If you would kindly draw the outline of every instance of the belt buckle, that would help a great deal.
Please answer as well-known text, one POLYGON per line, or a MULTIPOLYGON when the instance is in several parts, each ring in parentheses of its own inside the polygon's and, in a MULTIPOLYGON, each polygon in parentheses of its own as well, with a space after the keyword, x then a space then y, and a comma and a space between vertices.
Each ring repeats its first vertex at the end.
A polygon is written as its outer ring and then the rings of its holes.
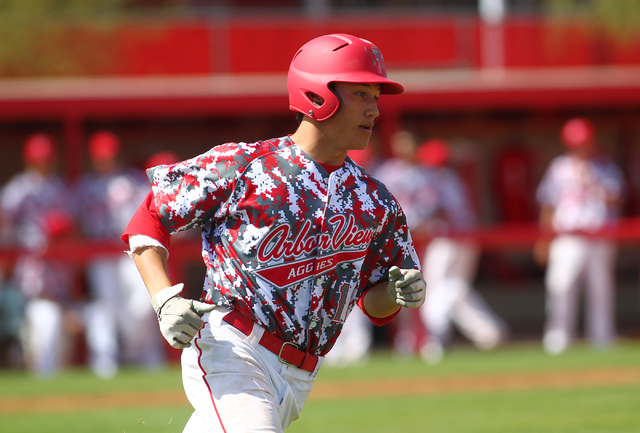
POLYGON ((289 342, 284 342, 281 347, 278 356, 278 360, 282 363, 286 365, 295 365, 292 363, 287 361, 282 358, 282 353, 286 345, 290 345, 294 347, 296 349, 300 348, 299 347, 297 344, 289 342))

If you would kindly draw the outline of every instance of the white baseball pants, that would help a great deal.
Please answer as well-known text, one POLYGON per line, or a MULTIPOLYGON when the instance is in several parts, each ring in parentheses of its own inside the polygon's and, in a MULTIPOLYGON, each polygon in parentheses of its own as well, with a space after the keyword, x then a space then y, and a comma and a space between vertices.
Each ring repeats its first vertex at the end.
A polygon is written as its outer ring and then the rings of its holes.
POLYGON ((125 362, 148 367, 157 367, 164 362, 164 349, 155 314, 149 303, 149 296, 133 260, 126 255, 95 258, 88 264, 87 271, 91 294, 91 300, 85 311, 87 342, 90 354, 89 365, 95 373, 102 377, 112 377, 117 371, 121 360, 125 362))
POLYGON ((325 365, 341 366, 354 365, 363 362, 367 359, 370 350, 373 343, 373 324, 369 318, 365 315, 359 307, 355 306, 345 322, 340 335, 332 349, 325 357, 324 361, 325 365))
POLYGON ((204 315, 205 325, 194 339, 191 346, 183 350, 182 359, 183 381, 185 392, 195 411, 185 427, 184 433, 211 433, 215 432, 236 433, 259 432, 280 433, 298 418, 312 388, 323 358, 320 359, 313 373, 280 362, 278 356, 258 344, 265 329, 254 323, 252 334, 247 336, 221 319, 229 310, 217 308, 212 312, 204 315))
POLYGON ((592 344, 603 347, 609 345, 615 337, 614 287, 615 281, 613 269, 615 262, 616 247, 611 241, 574 235, 563 235, 555 238, 550 244, 548 266, 546 276, 546 302, 547 316, 543 344, 548 353, 555 354, 562 352, 576 336, 579 299, 578 293, 582 283, 585 288, 585 334, 592 344))
POLYGON ((45 377, 57 374, 62 366, 65 353, 65 335, 63 327, 63 309, 59 303, 45 299, 34 299, 27 302, 25 309, 23 336, 23 344, 29 369, 36 375, 45 377))
POLYGON ((420 311, 430 339, 435 339, 443 345, 449 343, 453 323, 457 326, 461 333, 468 338, 479 348, 490 349, 499 343, 505 337, 506 325, 490 308, 483 299, 472 287, 472 282, 475 277, 480 251, 474 244, 440 236, 432 240, 427 247, 424 258, 423 269, 427 287, 425 302, 420 311))

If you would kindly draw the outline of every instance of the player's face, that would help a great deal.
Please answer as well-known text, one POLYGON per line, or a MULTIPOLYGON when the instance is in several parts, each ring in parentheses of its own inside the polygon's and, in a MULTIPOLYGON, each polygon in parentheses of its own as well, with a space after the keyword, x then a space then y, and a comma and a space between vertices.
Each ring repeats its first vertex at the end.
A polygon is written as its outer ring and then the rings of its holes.
POLYGON ((360 150, 366 148, 371 136, 374 124, 380 113, 378 102, 380 94, 380 84, 344 83, 340 82, 334 84, 334 89, 341 99, 341 106, 334 115, 325 121, 321 122, 324 136, 331 138, 332 143, 336 146, 336 150, 346 151, 351 150, 360 150))

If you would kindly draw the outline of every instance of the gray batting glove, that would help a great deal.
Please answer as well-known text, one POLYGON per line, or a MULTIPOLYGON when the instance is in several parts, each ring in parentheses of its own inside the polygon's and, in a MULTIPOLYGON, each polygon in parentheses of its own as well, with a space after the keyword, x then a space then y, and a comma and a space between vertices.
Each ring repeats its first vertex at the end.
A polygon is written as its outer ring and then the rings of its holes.
POLYGON ((410 308, 417 308, 423 305, 425 300, 426 284, 420 271, 413 269, 401 269, 396 266, 392 266, 389 272, 389 283, 387 287, 387 292, 391 301, 403 307, 410 308))
POLYGON ((185 285, 181 283, 164 289, 151 298, 151 303, 157 315, 159 323, 160 330, 162 334, 172 347, 179 349, 185 348, 191 346, 190 342, 204 324, 202 317, 205 313, 212 311, 216 306, 189 299, 185 299, 179 295, 185 285))

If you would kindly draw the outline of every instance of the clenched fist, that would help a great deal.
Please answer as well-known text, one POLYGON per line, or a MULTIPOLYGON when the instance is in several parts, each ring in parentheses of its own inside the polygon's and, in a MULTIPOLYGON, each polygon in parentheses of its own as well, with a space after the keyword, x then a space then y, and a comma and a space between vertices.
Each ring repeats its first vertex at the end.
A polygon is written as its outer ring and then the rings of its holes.
POLYGON ((425 302, 426 284, 420 271, 413 269, 401 269, 394 265, 389 272, 389 282, 387 288, 387 292, 391 301, 403 307, 410 308, 418 308, 425 302))
POLYGON ((180 349, 191 346, 190 342, 204 324, 202 317, 206 313, 212 311, 216 306, 189 299, 185 299, 179 295, 184 285, 178 284, 164 289, 151 298, 151 303, 157 315, 161 333, 171 346, 175 348, 180 349))

